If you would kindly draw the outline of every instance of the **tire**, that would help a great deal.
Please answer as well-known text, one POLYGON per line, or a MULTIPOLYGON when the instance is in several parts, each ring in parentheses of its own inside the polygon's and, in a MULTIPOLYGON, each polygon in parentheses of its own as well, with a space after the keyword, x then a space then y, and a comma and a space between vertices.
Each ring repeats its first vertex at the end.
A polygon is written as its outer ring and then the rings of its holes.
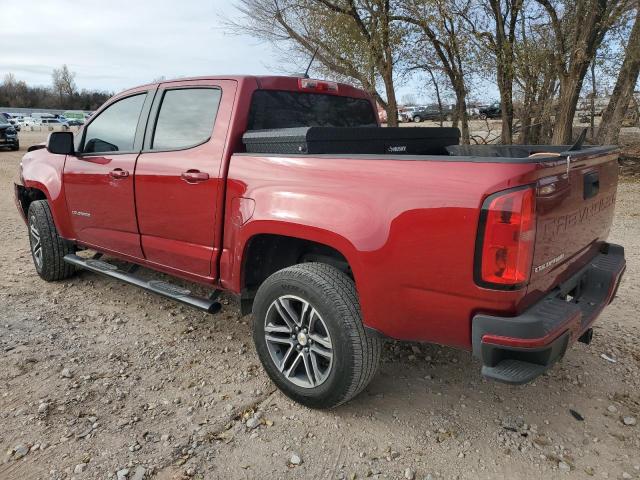
POLYGON ((28 212, 28 223, 31 253, 38 276, 47 281, 56 281, 68 278, 75 273, 75 267, 63 261, 65 255, 75 252, 75 248, 59 236, 54 223, 47 200, 40 200, 31 202, 28 212))
POLYGON ((481 120, 487 120, 488 118, 489 117, 485 114, 480 114, 479 117, 481 120))
POLYGON ((11 147, 11 150, 14 151, 18 151, 20 148, 19 143, 16 143, 15 145, 11 147))
POLYGON ((420 116, 414 116, 412 120, 413 120, 414 123, 420 123, 422 120, 420 116))
POLYGON ((350 400, 364 389, 376 374, 384 341, 380 337, 369 334, 363 326, 358 298, 354 282, 340 270, 326 264, 316 263, 305 263, 286 268, 275 273, 265 280, 258 290, 253 305, 253 335, 258 355, 268 375, 280 390, 291 399, 310 408, 332 408, 350 400), (302 325, 296 330, 287 325, 297 325, 302 318, 302 325), (308 304, 305 311, 304 303, 308 304))

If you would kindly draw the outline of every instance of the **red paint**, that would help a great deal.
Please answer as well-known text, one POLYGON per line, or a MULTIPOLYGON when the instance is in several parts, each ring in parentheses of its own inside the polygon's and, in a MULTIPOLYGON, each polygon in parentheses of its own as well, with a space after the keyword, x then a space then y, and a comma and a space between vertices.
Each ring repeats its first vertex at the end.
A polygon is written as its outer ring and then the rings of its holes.
POLYGON ((138 258, 144 258, 140 245, 134 198, 134 179, 133 175, 138 154, 121 154, 78 158, 70 156, 66 159, 64 170, 64 182, 66 202, 70 220, 77 241, 100 248, 109 248, 118 252, 138 258), (115 177, 111 174, 115 172, 128 172, 128 176, 115 177))
MULTIPOLYGON (((144 86, 121 94, 105 105, 133 92, 195 85, 221 88, 222 98, 211 140, 188 150, 105 156, 89 159, 55 156, 43 149, 28 153, 23 161, 23 185, 41 190, 50 201, 59 234, 70 240, 157 270, 239 294, 243 288, 243 261, 249 241, 257 234, 277 234, 315 241, 337 249, 348 260, 355 278, 365 324, 395 338, 435 342, 470 349, 471 319, 476 312, 515 316, 587 262, 606 237, 612 218, 612 206, 604 206, 593 214, 593 222, 576 223, 558 234, 536 238, 533 266, 543 264, 559 252, 568 252, 567 259, 542 272, 533 272, 529 286, 507 292, 479 287, 474 280, 475 249, 481 205, 490 194, 513 187, 533 184, 556 175, 559 184, 567 163, 531 164, 452 162, 438 156, 426 161, 394 159, 244 155, 240 138, 246 129, 251 95, 256 89, 299 90, 297 77, 206 77, 144 86), (109 173, 118 168, 130 174, 116 179, 109 173), (73 216, 72 211, 91 211, 91 217, 73 216)), ((536 199, 537 234, 559 215, 569 217, 583 205, 579 175, 586 168, 600 170, 602 192, 615 194, 615 157, 588 159, 571 167, 572 182, 549 196, 536 199)), ((337 92, 329 89, 328 94, 371 99, 362 91, 339 83, 337 92)))

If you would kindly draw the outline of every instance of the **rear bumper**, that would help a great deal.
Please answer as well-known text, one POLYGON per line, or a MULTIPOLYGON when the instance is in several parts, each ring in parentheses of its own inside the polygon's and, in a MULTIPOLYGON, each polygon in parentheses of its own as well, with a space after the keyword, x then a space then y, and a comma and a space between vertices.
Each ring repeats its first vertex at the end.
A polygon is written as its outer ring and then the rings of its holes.
POLYGON ((507 383, 520 384, 531 381, 551 367, 555 362, 562 358, 569 345, 590 329, 603 308, 613 300, 626 266, 623 247, 606 243, 601 252, 593 258, 591 262, 567 281, 558 286, 545 297, 522 314, 515 317, 502 317, 480 314, 474 316, 472 326, 473 354, 482 361, 482 374, 489 378, 507 383))

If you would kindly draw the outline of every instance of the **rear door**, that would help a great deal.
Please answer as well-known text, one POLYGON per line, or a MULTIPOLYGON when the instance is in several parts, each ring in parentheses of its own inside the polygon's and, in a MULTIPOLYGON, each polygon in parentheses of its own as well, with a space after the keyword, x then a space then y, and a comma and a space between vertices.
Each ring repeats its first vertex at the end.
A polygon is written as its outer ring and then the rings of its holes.
POLYGON ((217 218, 223 213, 218 210, 223 192, 223 175, 222 168, 227 134, 235 96, 236 82, 224 80, 199 80, 167 83, 160 86, 150 115, 142 153, 138 159, 135 174, 136 206, 142 246, 146 260, 176 271, 206 278, 218 276, 214 266, 217 218))
POLYGON ((82 136, 77 143, 77 154, 66 158, 64 170, 64 180, 65 196, 72 224, 78 240, 86 245, 137 258, 143 258, 135 212, 133 175, 137 158, 141 149, 145 122, 151 105, 154 89, 146 87, 116 99, 94 117, 82 132, 82 136))

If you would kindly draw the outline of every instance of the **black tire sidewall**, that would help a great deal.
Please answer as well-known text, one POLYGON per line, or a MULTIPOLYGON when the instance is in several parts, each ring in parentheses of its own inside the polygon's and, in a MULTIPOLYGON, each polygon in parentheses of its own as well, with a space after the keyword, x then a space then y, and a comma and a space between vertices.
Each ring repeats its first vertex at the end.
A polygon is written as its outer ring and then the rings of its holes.
POLYGON ((305 281, 287 276, 285 272, 278 272, 262 285, 255 299, 253 309, 253 336, 257 352, 268 375, 285 394, 294 400, 312 408, 324 408, 332 406, 340 402, 349 388, 353 374, 354 364, 353 365, 354 351, 345 330, 345 326, 341 321, 341 314, 334 302, 341 296, 336 292, 327 292, 327 288, 313 281, 313 275, 307 275, 305 281), (328 328, 331 338, 334 358, 332 368, 328 378, 319 387, 307 388, 300 387, 285 379, 272 360, 264 336, 264 320, 269 307, 275 299, 284 295, 294 295, 307 301, 316 309, 328 328))
POLYGON ((69 277, 74 274, 75 268, 64 261, 64 256, 68 253, 73 253, 76 249, 67 243, 59 236, 48 204, 46 200, 36 200, 31 203, 28 210, 27 223, 30 249, 33 262, 39 276, 46 281, 55 281, 62 280, 69 277), (33 254, 33 242, 30 230, 32 221, 39 232, 42 252, 42 267, 39 269, 33 254))

